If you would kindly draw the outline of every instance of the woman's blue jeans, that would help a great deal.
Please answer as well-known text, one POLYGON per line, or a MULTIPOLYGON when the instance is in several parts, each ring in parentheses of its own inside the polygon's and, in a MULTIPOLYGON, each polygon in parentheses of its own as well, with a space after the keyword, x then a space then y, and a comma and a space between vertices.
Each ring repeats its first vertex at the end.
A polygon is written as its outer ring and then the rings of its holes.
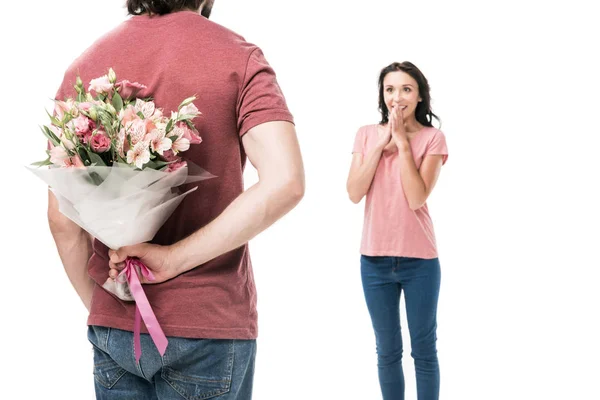
POLYGON ((418 400, 439 400, 440 379, 436 345, 436 316, 441 274, 439 260, 402 257, 386 257, 361 255, 361 273, 365 298, 375 332, 380 386, 384 400, 404 400, 404 379, 402 367, 402 357, 403 347, 401 334, 399 305, 401 293, 404 292, 406 308, 406 313, 411 343, 412 355, 415 365, 418 400))

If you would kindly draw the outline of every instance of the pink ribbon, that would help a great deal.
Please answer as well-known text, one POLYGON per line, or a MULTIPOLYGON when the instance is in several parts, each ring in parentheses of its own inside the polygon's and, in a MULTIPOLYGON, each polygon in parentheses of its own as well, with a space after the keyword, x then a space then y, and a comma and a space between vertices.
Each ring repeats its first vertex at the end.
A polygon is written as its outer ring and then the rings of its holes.
POLYGON ((141 357, 141 343, 140 336, 141 320, 143 320, 151 337, 161 356, 165 353, 168 341, 158 322, 146 296, 138 276, 138 272, 142 274, 146 280, 151 281, 155 279, 151 271, 137 258, 128 257, 125 261, 126 267, 122 270, 117 279, 122 282, 125 277, 136 304, 136 308, 134 328, 134 350, 137 364, 141 357))

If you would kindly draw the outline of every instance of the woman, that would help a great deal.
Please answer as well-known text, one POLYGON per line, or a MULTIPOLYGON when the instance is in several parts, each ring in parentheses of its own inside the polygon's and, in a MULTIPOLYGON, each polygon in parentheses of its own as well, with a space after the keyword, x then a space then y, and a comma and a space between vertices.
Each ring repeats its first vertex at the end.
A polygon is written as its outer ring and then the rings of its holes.
POLYGON ((432 119, 437 117, 431 110, 428 82, 419 69, 410 62, 393 63, 382 70, 379 77, 379 108, 382 117, 380 124, 364 126, 357 133, 354 145, 352 162, 347 183, 348 196, 355 204, 367 195, 361 249, 361 272, 364 292, 376 337, 380 386, 384 400, 404 400, 404 380, 401 362, 402 346, 399 312, 400 294, 404 292, 408 325, 416 373, 418 400, 430 400, 439 399, 439 371, 436 346, 436 317, 440 278, 440 269, 433 227, 426 202, 436 183, 442 166, 447 161, 447 147, 443 133, 432 126, 432 119))

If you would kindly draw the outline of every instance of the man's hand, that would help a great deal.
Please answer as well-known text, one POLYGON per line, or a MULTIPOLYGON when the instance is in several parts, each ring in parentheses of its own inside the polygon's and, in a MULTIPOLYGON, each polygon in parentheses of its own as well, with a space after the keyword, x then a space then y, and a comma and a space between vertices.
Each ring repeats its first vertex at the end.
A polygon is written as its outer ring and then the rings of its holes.
POLYGON ((142 284, 152 284, 164 282, 175 277, 180 274, 170 262, 172 260, 171 253, 171 247, 147 243, 143 243, 136 245, 123 247, 117 250, 109 250, 109 254, 110 260, 109 264, 110 268, 109 277, 115 279, 123 268, 125 268, 125 261, 127 257, 135 257, 139 258, 141 262, 145 264, 154 276, 155 280, 150 281, 141 276, 139 277, 142 284))

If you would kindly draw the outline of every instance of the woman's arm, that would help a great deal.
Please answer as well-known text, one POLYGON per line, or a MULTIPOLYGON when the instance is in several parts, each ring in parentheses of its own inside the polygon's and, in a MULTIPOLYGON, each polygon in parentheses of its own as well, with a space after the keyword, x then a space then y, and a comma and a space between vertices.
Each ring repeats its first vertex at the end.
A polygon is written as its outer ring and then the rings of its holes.
POLYGON ((421 164, 420 169, 417 169, 413 156, 411 146, 404 125, 401 108, 397 108, 390 113, 390 122, 392 139, 395 143, 398 149, 398 157, 400 157, 400 172, 403 189, 410 208, 415 211, 420 208, 425 204, 428 197, 432 191, 438 178, 443 162, 443 155, 431 155, 425 156, 421 164))
POLYGON ((384 128, 378 139, 376 146, 364 157, 362 153, 354 153, 347 182, 347 189, 350 199, 354 204, 359 203, 369 190, 380 160, 383 150, 391 141, 391 132, 388 128, 384 128))
POLYGON ((403 189, 410 208, 416 210, 422 207, 435 186, 441 170, 443 159, 443 155, 433 155, 425 156, 419 169, 416 168, 411 148, 407 139, 405 142, 397 142, 398 150, 398 156, 401 160, 400 167, 400 172, 403 189))

